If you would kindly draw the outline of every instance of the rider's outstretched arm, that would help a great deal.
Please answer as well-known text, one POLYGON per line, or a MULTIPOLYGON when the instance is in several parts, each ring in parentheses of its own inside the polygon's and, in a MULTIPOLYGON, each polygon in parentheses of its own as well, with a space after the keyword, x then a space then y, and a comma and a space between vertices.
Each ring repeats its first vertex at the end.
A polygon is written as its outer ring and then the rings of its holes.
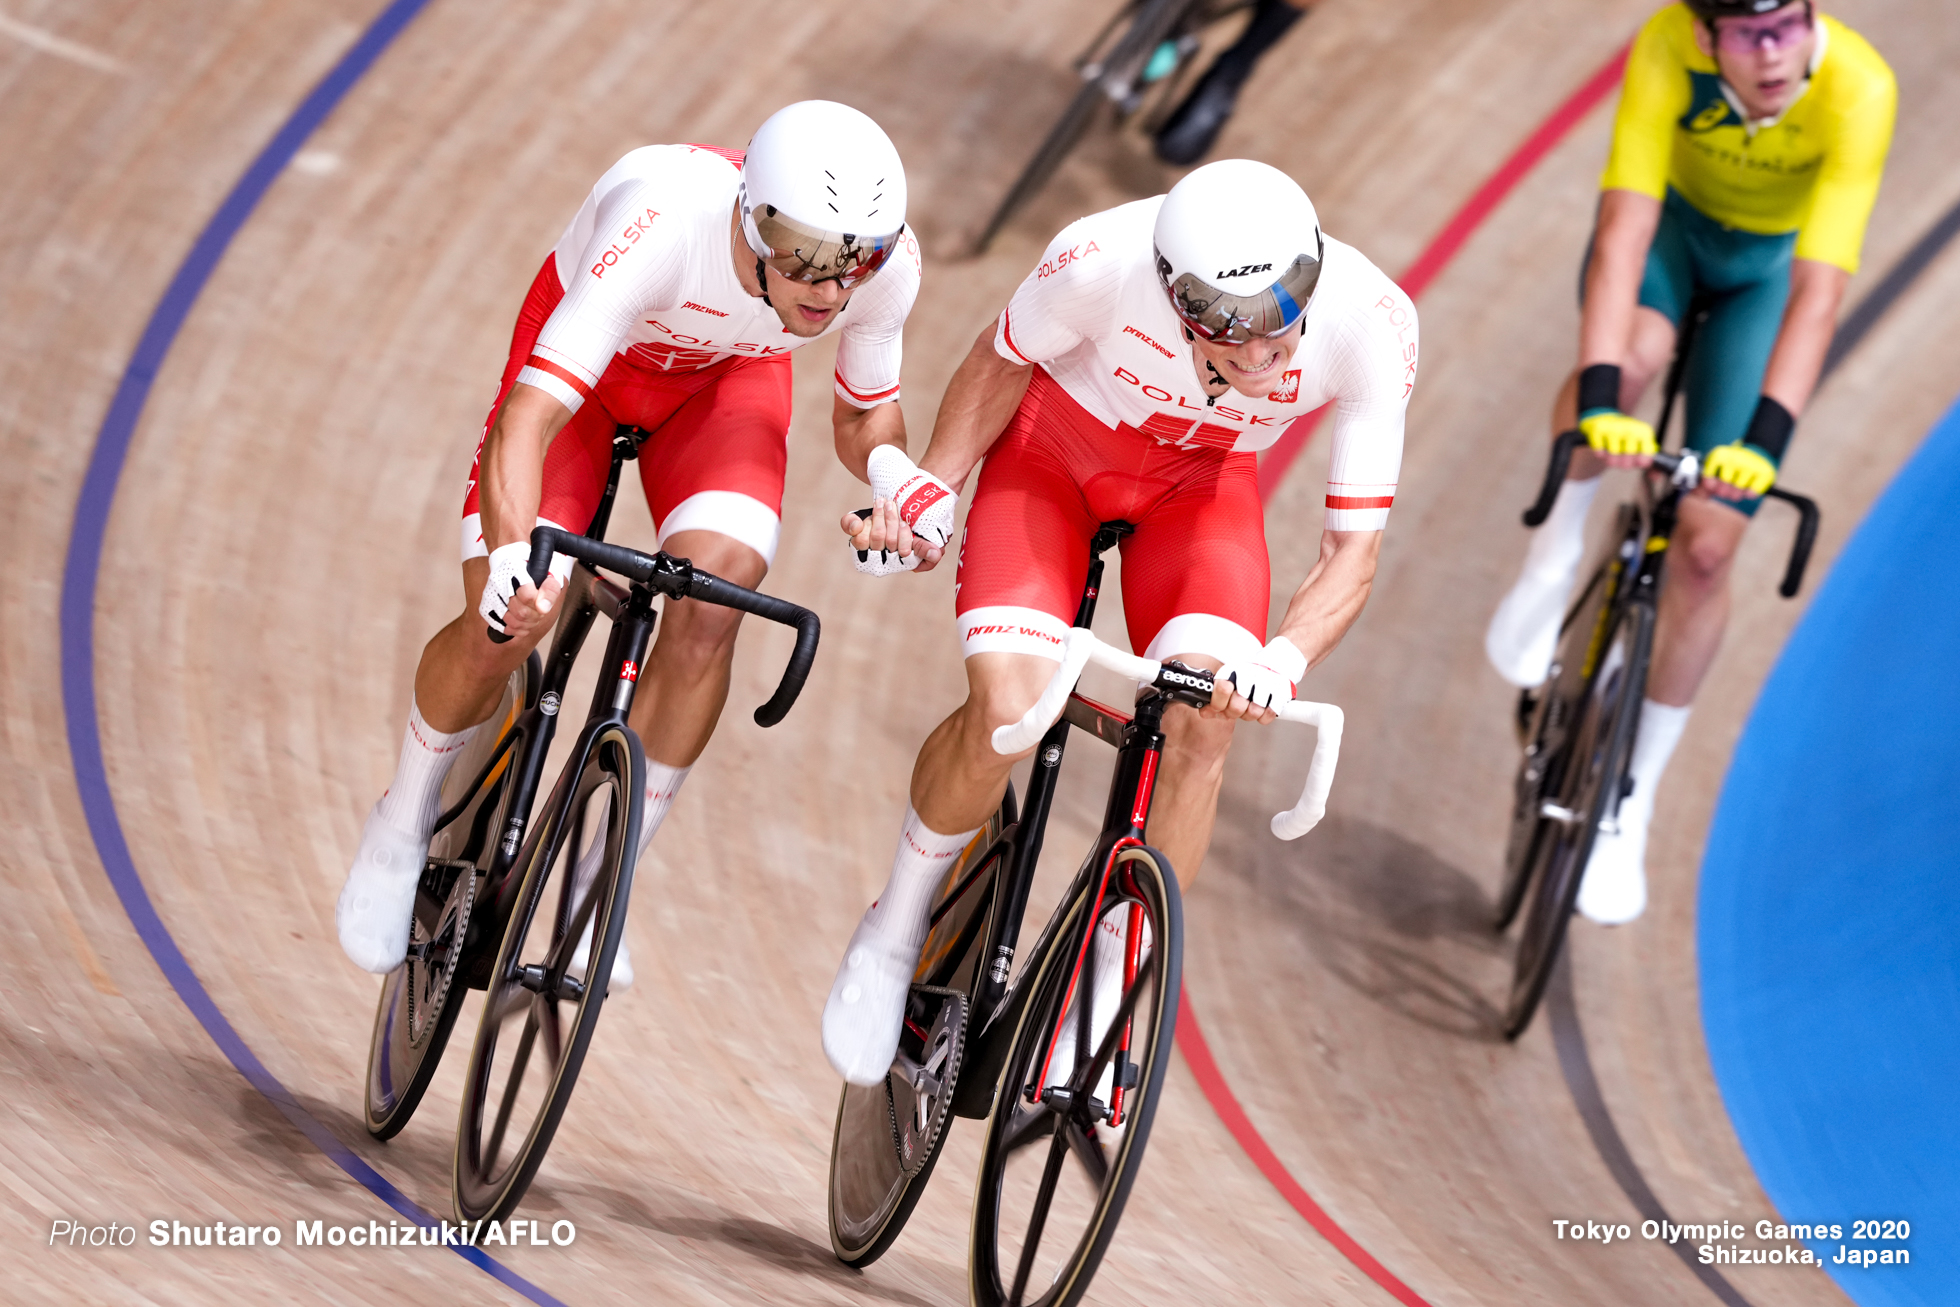
MULTIPOLYGON (((520 381, 512 387, 484 439, 479 472, 481 528, 486 548, 492 555, 493 585, 499 560, 497 551, 511 545, 527 545, 541 504, 543 467, 548 446, 573 416, 563 403, 544 390, 520 381)), ((555 578, 548 580, 543 599, 522 574, 503 618, 506 632, 516 639, 528 638, 549 623, 550 598, 561 585, 555 578)))
POLYGON ((833 397, 833 430, 835 450, 840 463, 862 481, 871 481, 867 466, 871 451, 882 445, 890 445, 904 453, 907 447, 907 435, 902 410, 896 402, 882 403, 870 408, 860 408, 839 397, 833 397))
POLYGON ((920 466, 959 490, 1015 414, 1032 378, 1032 366, 1004 358, 995 347, 996 324, 990 323, 980 333, 949 385, 939 408, 932 437, 920 466))
MULTIPOLYGON (((879 444, 893 444, 902 455, 905 447, 902 419, 895 422, 895 440, 853 436, 857 462, 846 452, 845 404, 838 407, 838 451, 840 460, 871 482, 877 493, 870 518, 859 520, 856 514, 846 515, 839 524, 859 551, 885 550, 900 555, 917 552, 919 570, 928 570, 940 560, 953 525, 952 507, 974 465, 985 455, 1015 413, 1030 381, 1032 367, 1003 359, 992 346, 993 325, 984 330, 954 376, 942 400, 927 452, 916 467, 899 455, 879 455, 880 465, 872 468, 868 457, 879 444), (901 505, 911 492, 919 492, 920 507, 901 505), (913 526, 915 520, 923 535, 915 550, 913 526)), ((857 425, 868 429, 878 409, 862 415, 857 425)))
POLYGON ((1783 405, 1792 416, 1800 416, 1816 385, 1836 327, 1838 312, 1850 274, 1833 264, 1807 259, 1794 259, 1791 265, 1791 287, 1779 334, 1763 379, 1762 392, 1783 405))
POLYGON ((1648 253, 1659 222, 1661 203, 1647 195, 1628 190, 1611 189, 1602 192, 1591 257, 1587 269, 1580 337, 1580 367, 1603 363, 1621 366, 1628 361, 1640 288, 1648 253))
MULTIPOLYGON (((1326 531, 1322 535, 1319 558, 1291 599, 1274 638, 1289 641, 1304 657, 1306 667, 1317 666, 1337 645, 1360 614, 1369 596, 1378 562, 1382 531, 1326 531)), ((1212 707, 1202 710, 1205 717, 1221 715, 1271 722, 1275 715, 1250 704, 1243 695, 1220 691, 1212 707)))

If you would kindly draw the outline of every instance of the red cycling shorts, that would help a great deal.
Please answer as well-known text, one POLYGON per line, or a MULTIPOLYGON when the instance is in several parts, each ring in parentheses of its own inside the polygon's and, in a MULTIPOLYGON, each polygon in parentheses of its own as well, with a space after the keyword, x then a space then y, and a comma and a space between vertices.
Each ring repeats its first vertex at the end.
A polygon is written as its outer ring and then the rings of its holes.
MULTIPOLYGON (((772 563, 779 538, 793 389, 789 354, 767 358, 733 357, 696 371, 669 373, 616 355, 585 402, 549 446, 543 470, 540 522, 573 531, 587 530, 610 471, 612 438, 618 424, 638 425, 651 433, 637 456, 641 481, 660 544, 681 530, 711 530, 735 538, 772 563)), ((553 255, 538 272, 518 318, 498 397, 484 426, 486 434, 549 316, 563 296, 553 255)), ((480 531, 479 463, 473 463, 463 508, 462 556, 465 560, 488 553, 480 531)))
POLYGON ((1124 519, 1137 529, 1120 544, 1123 605, 1131 647, 1154 659, 1198 652, 1226 661, 1256 653, 1264 644, 1270 605, 1270 569, 1254 454, 1171 446, 1124 425, 1111 429, 1085 411, 1038 365, 1019 410, 987 457, 967 515, 955 600, 964 657, 983 652, 1027 653, 1060 661, 1065 634, 1075 617, 1089 565, 1089 543, 1100 522, 1124 519))

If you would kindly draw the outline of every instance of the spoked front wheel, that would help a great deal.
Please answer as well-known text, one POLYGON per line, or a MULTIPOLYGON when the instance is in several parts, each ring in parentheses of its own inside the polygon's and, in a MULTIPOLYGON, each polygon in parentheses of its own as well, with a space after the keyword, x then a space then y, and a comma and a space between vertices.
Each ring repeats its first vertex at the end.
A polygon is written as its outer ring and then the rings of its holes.
POLYGON ((1033 986, 1011 1046, 985 1142, 975 1200, 970 1257, 971 1297, 977 1307, 1068 1307, 1081 1299, 1105 1251, 1138 1171, 1167 1070, 1174 1032, 1181 974, 1181 907, 1177 885, 1161 853, 1135 844, 1113 854, 1102 890, 1091 880, 1068 909, 1069 916, 1025 983, 1033 986))
POLYGON ((503 1220, 515 1207, 535 1175, 565 1109, 599 1016, 625 917, 631 878, 630 852, 637 850, 646 764, 638 737, 621 726, 606 726, 593 738, 581 764, 562 776, 512 876, 516 884, 503 941, 491 973, 484 1008, 466 1077, 455 1159, 453 1197, 460 1220, 503 1220), (587 969, 574 966, 574 952, 589 922, 594 941, 587 969), (558 891, 547 903, 547 891, 555 879, 558 891))
POLYGON ((364 1102, 365 1123, 371 1134, 386 1140, 400 1131, 416 1110, 436 1069, 461 1007, 467 978, 459 975, 487 852, 509 800, 514 740, 512 735, 539 682, 541 664, 535 654, 510 675, 499 708, 465 747, 444 783, 440 800, 442 813, 461 810, 434 834, 416 897, 407 959, 384 979, 373 1028, 364 1102))
POLYGON ((1627 605, 1599 651, 1599 664, 1575 720, 1564 780, 1546 807, 1547 827, 1534 853, 1530 889, 1515 958, 1513 983, 1504 1026, 1505 1037, 1515 1040, 1528 1025, 1540 1001, 1563 941, 1600 825, 1617 812, 1645 685, 1653 634, 1654 610, 1644 602, 1627 605))

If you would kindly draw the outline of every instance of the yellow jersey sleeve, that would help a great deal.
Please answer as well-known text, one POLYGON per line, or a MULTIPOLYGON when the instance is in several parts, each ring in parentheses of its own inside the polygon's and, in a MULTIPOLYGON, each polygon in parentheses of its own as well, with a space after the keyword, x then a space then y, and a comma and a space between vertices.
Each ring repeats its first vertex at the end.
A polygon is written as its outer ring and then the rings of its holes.
POLYGON ((1685 53, 1681 48, 1680 17, 1688 15, 1684 6, 1675 5, 1653 16, 1636 36, 1629 53, 1607 167, 1601 181, 1601 189, 1624 189, 1662 199, 1669 183, 1676 125, 1689 108, 1692 92, 1689 80, 1684 74, 1684 55, 1697 57, 1690 30, 1685 53))
POLYGON ((1824 17, 1830 29, 1825 67, 1819 70, 1820 105, 1833 129, 1794 251, 1794 257, 1833 264, 1852 274, 1858 270, 1863 237, 1878 191, 1893 132, 1898 94, 1893 74, 1872 46, 1853 30, 1824 17))

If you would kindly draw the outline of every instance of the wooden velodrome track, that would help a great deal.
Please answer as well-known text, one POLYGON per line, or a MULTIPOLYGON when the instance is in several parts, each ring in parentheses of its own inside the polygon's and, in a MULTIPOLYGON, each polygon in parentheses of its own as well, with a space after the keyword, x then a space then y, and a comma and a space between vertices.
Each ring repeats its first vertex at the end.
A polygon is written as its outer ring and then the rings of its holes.
MULTIPOLYGON (((373 982, 339 955, 331 908, 364 811, 389 776, 416 654, 456 604, 455 522, 464 474, 525 284, 595 175, 634 144, 688 139, 737 145, 779 103, 816 94, 852 101, 884 122, 906 157, 928 274, 907 338, 906 411, 920 443, 950 369, 1062 221, 1171 182, 1134 138, 1094 139, 983 262, 952 258, 1067 93, 1065 61, 1107 5, 1075 0, 989 6, 433 2, 381 58, 272 188, 218 268, 155 382, 113 504, 94 611, 96 689, 109 788, 150 899, 219 1010, 297 1103, 425 1209, 446 1213, 459 1051, 405 1135, 375 1146, 358 1123, 373 982)), ((1551 1218, 1638 1220, 1574 1111, 1543 1021, 1515 1048, 1492 1035, 1507 959, 1485 930, 1512 758, 1507 694, 1482 662, 1479 635, 1524 543, 1515 516, 1538 474, 1546 401, 1573 348, 1573 283, 1607 128, 1599 109, 1530 174, 1429 290, 1403 486, 1369 612, 1310 688, 1348 709, 1348 744, 1329 822, 1301 845, 1277 845, 1264 825, 1297 780, 1310 739, 1242 731, 1212 858, 1189 902, 1188 988, 1222 1072, 1286 1168, 1366 1250, 1432 1304, 1710 1303, 1710 1293, 1661 1245, 1581 1246, 1552 1239, 1551 1218)), ((48 1249, 50 1221, 362 1222, 393 1217, 238 1075, 164 978, 111 887, 82 810, 62 707, 59 580, 94 436, 153 305, 225 193, 296 104, 376 15, 373 0, 12 4, 0 18, 1 465, 12 506, 0 519, 0 705, 6 1104, 0 1135, 10 1301, 517 1300, 456 1256, 349 1249, 48 1249)), ((776 633, 750 629, 729 714, 640 874, 630 926, 640 984, 608 1006, 587 1072, 524 1214, 577 1223, 573 1247, 499 1251, 499 1260, 564 1302, 960 1302, 977 1131, 962 1127, 904 1238, 862 1275, 831 1260, 821 1204, 836 1081, 819 1051, 816 1020, 839 947, 882 875, 913 749, 962 685, 950 620, 951 571, 877 583, 846 566, 833 521, 864 496, 828 453, 828 349, 801 360, 784 546, 767 588, 820 610, 827 630, 816 673, 790 720, 767 734, 748 721, 786 652, 776 633)), ((1327 0, 1262 69, 1220 151, 1274 161, 1306 184, 1330 229, 1398 272, 1504 156, 1631 34, 1651 0, 1327 0)), ((1652 911, 1632 929, 1574 929, 1577 1004, 1608 1107, 1643 1175, 1679 1220, 1771 1214, 1729 1127, 1700 1041, 1692 923, 1698 850, 1731 743, 1799 608, 1772 596, 1785 524, 1767 512, 1740 565, 1736 626, 1661 796, 1652 911)), ((1255 1171, 1180 1063, 1094 1302, 1389 1302, 1255 1171)), ((1951 320, 1960 256, 1939 260, 1819 395, 1787 471, 1826 511, 1816 576, 1943 405, 1960 362, 1951 320)), ((1865 260, 1880 271, 1952 202, 1960 31, 1937 0, 1848 0, 1838 10, 1893 62, 1905 107, 1865 260)), ((1316 548, 1324 453, 1316 442, 1284 481, 1268 515, 1277 583, 1290 591, 1316 548)), ((1845 1302, 1821 1274, 1764 1266, 1729 1276, 1753 1304, 1845 1302)), ((1101 778, 1084 766, 1052 836, 1058 867, 1092 830, 1101 778)), ((645 507, 626 495, 614 536, 646 543, 645 507)))

